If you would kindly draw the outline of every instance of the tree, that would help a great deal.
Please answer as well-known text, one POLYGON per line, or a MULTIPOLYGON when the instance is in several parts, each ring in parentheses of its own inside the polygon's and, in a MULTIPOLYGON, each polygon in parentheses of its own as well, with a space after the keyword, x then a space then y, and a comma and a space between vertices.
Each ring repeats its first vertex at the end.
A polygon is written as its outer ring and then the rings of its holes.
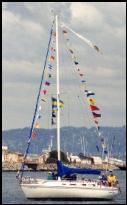
MULTIPOLYGON (((52 151, 51 151, 47 160, 46 159, 46 163, 56 163, 57 159, 58 159, 57 156, 57 152, 58 151, 54 150, 52 151)), ((61 161, 65 163, 69 163, 68 158, 67 160, 67 156, 62 150, 60 153, 61 157, 61 161)))

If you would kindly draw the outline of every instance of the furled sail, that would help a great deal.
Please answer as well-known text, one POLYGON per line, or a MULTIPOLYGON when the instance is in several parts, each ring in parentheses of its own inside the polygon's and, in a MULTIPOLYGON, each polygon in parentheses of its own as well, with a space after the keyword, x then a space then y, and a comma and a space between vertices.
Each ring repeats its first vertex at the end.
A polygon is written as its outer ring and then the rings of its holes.
POLYGON ((59 159, 57 162, 57 175, 61 177, 64 175, 77 173, 78 174, 94 174, 98 175, 102 172, 100 170, 87 168, 74 168, 68 167, 62 164, 62 163, 59 159))

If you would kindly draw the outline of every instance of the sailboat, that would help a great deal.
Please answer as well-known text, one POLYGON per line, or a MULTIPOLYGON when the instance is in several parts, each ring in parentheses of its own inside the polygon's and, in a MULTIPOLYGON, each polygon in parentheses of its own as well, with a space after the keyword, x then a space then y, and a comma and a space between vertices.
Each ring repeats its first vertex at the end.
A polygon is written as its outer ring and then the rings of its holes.
MULTIPOLYGON (((58 24, 59 19, 57 14, 55 15, 51 29, 50 35, 45 62, 38 94, 34 113, 31 127, 30 134, 28 140, 28 145, 26 151, 24 155, 24 161, 22 164, 17 176, 21 188, 27 198, 39 198, 37 199, 46 198, 72 198, 105 199, 112 199, 116 195, 117 195, 119 191, 118 187, 109 186, 111 187, 104 186, 99 184, 97 178, 96 180, 74 179, 70 178, 69 181, 65 176, 73 174, 91 174, 100 175, 101 173, 100 171, 95 169, 81 168, 76 168, 68 167, 62 164, 61 160, 60 151, 60 105, 59 107, 60 99, 60 95, 59 64, 59 57, 58 24), (56 178, 51 180, 47 179, 33 178, 28 179, 23 176, 24 171, 25 161, 30 146, 31 140, 36 134, 34 130, 34 127, 38 128, 38 124, 34 125, 37 118, 37 112, 39 108, 39 101, 41 93, 42 83, 43 85, 44 73, 46 68, 46 64, 48 56, 50 45, 53 35, 56 39, 56 48, 50 48, 54 51, 52 52, 56 51, 56 56, 57 78, 57 93, 56 91, 57 99, 57 110, 56 115, 57 113, 57 151, 58 155, 57 166, 57 173, 56 178), (56 30, 57 31, 53 32, 53 27, 55 25, 56 30)), ((46 81, 45 85, 49 86, 49 82, 46 81)), ((93 47, 98 51, 98 46, 93 47)), ((54 60, 54 56, 52 54, 51 58, 54 60)), ((51 73, 47 75, 51 78, 51 73)), ((46 95, 46 89, 43 93, 46 95)), ((49 69, 53 66, 50 64, 49 69)), ((64 29, 63 33, 65 34, 66 32, 64 29)), ((72 49, 71 52, 72 54, 72 49)), ((76 65, 76 60, 75 63, 76 65)))

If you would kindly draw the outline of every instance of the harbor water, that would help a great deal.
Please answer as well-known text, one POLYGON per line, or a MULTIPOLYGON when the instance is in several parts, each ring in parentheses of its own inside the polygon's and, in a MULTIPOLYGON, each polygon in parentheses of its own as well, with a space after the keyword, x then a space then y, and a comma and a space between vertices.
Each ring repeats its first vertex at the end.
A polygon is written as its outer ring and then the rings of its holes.
MULTIPOLYGON (((119 180, 121 191, 112 201, 89 201, 82 199, 84 200, 67 200, 61 199, 63 200, 58 200, 44 199, 46 200, 40 199, 40 200, 26 199, 16 179, 16 172, 3 172, 2 175, 2 204, 126 204, 126 171, 125 171, 118 170, 114 172, 117 176, 119 180)), ((47 177, 47 173, 45 172, 33 172, 29 173, 25 173, 25 175, 29 175, 35 177, 41 178, 45 178, 47 177)), ((90 178, 92 177, 90 176, 89 176, 90 178)))

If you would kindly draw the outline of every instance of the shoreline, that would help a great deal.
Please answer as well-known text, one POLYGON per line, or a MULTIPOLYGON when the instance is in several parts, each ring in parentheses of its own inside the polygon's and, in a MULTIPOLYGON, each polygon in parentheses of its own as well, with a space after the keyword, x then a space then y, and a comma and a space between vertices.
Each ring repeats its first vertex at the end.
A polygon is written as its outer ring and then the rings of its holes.
MULTIPOLYGON (((43 171, 41 172, 56 171, 57 169, 57 168, 56 164, 52 163, 48 163, 50 164, 36 164, 36 166, 33 166, 33 163, 30 167, 28 163, 28 165, 24 170, 24 172, 32 172, 32 171, 36 172, 43 171)), ((106 164, 90 165, 86 164, 82 165, 77 163, 78 164, 72 163, 70 164, 68 166, 68 164, 65 166, 78 167, 83 168, 96 169, 101 171, 110 170, 119 170, 119 167, 111 165, 106 164)), ((2 168, 2 172, 17 172, 20 168, 20 163, 5 163, 7 164, 3 164, 2 168)))

